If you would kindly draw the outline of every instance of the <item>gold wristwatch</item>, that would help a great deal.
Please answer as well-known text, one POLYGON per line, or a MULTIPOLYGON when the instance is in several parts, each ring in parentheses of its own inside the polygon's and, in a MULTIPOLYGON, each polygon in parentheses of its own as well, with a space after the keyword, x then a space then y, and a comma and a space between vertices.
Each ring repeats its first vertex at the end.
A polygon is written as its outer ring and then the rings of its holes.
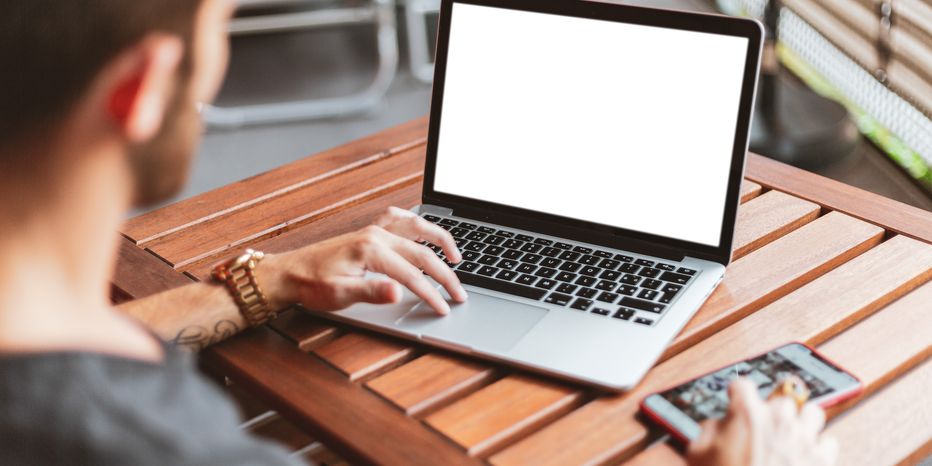
POLYGON ((264 252, 247 249, 243 254, 220 264, 214 267, 211 275, 214 280, 224 284, 248 324, 253 327, 262 325, 275 317, 277 313, 271 309, 268 301, 258 284, 255 269, 264 256, 264 252))

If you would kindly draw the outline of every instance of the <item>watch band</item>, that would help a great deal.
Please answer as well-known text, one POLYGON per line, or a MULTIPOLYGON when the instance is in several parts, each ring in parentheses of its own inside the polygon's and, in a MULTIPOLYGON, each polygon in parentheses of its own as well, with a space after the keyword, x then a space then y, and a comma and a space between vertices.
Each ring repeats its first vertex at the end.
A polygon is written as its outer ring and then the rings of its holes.
POLYGON ((253 327, 262 325, 275 317, 277 313, 270 309, 269 303, 258 283, 255 271, 258 264, 264 257, 264 252, 247 249, 243 254, 230 260, 215 266, 211 274, 214 280, 224 284, 248 324, 253 327))

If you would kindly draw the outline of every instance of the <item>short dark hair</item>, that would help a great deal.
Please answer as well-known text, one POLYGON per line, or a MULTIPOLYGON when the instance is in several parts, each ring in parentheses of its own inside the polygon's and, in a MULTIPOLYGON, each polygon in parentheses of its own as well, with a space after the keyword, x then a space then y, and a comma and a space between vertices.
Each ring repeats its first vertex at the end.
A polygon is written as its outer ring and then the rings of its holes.
POLYGON ((152 32, 161 31, 181 36, 187 45, 181 69, 190 70, 190 53, 195 19, 201 0, 4 0, 0 6, 0 148, 48 128, 69 112, 74 104, 82 97, 101 70, 117 55, 152 32))

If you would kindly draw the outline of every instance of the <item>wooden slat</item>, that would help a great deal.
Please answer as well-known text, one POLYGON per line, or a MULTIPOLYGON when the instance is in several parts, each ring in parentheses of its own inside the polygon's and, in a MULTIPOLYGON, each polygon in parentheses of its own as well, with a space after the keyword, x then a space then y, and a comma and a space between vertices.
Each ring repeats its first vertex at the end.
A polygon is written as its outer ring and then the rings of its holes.
POLYGON ((789 195, 776 190, 772 190, 740 206, 737 217, 737 224, 741 228, 736 228, 733 249, 733 260, 738 259, 782 236, 817 218, 821 208, 816 204, 789 195))
POLYGON ((139 299, 160 292, 191 283, 190 279, 177 272, 158 258, 134 245, 128 239, 120 237, 117 262, 111 282, 113 299, 116 304, 134 299, 139 299))
POLYGON ((829 425, 825 432, 840 440, 838 465, 865 466, 903 464, 916 464, 932 452, 932 399, 929 395, 929 389, 932 385, 932 360, 928 360, 923 364, 894 382, 829 425))
POLYGON ((277 319, 269 323, 270 327, 296 344, 302 351, 309 351, 337 334, 337 330, 332 323, 310 316, 300 309, 294 308, 281 313, 277 319))
POLYGON ((379 163, 366 165, 351 171, 325 179, 313 184, 240 210, 203 222, 168 236, 147 243, 146 247, 177 268, 253 240, 278 234, 282 231, 324 216, 337 210, 368 200, 405 185, 413 179, 420 176, 423 170, 424 146, 417 147, 383 158, 379 163))
POLYGON ((798 229, 762 248, 729 265, 723 281, 697 313, 670 345, 662 358, 667 358, 688 348, 702 339, 768 304, 877 244, 882 239, 882 229, 837 212, 832 212, 798 229))
MULTIPOLYGON (((248 242, 240 246, 241 248, 252 247, 268 253, 279 253, 294 249, 361 228, 371 223, 374 218, 389 206, 409 208, 419 203, 421 194, 421 181, 419 177, 395 190, 349 209, 344 209, 318 220, 285 232, 279 236, 248 242)), ((230 255, 227 250, 194 263, 184 268, 187 273, 198 279, 205 279, 209 277, 211 268, 222 258, 230 255)))
POLYGON ((483 454, 511 438, 540 425, 548 420, 569 410, 582 394, 573 388, 545 382, 525 376, 513 376, 498 381, 428 416, 425 421, 432 427, 463 447, 471 455, 483 454))
POLYGON ((761 194, 763 188, 758 184, 753 182, 745 179, 742 182, 740 190, 740 202, 743 203, 747 202, 761 194))
POLYGON ((161 237, 236 211, 249 208, 270 198, 281 196, 327 177, 364 164, 373 162, 416 145, 423 145, 427 126, 426 118, 420 118, 373 135, 220 188, 179 202, 170 206, 130 219, 121 231, 137 243, 145 243, 161 237))
MULTIPOLYGON (((842 367, 856 375, 862 381, 864 388, 863 396, 869 396, 932 355, 932 332, 917 331, 916 322, 932 322, 932 282, 928 282, 912 292, 878 311, 869 317, 819 346, 819 351, 842 367)), ((652 464, 685 465, 685 459, 667 442, 653 444, 630 460, 626 465, 648 465, 652 464)), ((836 414, 839 409, 831 409, 829 415, 836 414)), ((848 439, 840 439, 844 445, 848 439)))
POLYGON ((702 341, 685 351, 655 367, 638 387, 627 394, 599 399, 580 408, 492 458, 493 464, 560 464, 595 463, 621 459, 644 447, 649 437, 647 427, 636 418, 638 403, 646 394, 702 374, 731 362, 763 352, 792 340, 818 344, 932 278, 932 246, 898 235, 777 301, 702 341), (566 442, 565 438, 576 438, 575 442, 566 442), (578 432, 587 432, 585 436, 579 437, 578 432))
POLYGON ((427 429, 418 421, 408 417, 371 392, 343 376, 322 361, 303 352, 279 335, 266 328, 256 328, 212 347, 204 356, 207 363, 213 365, 252 392, 262 393, 265 400, 276 410, 314 438, 319 440, 353 464, 432 466, 439 464, 481 464, 478 460, 465 457, 461 450, 427 429))
POLYGON ((746 174, 747 178, 764 185, 819 204, 832 210, 840 211, 857 218, 882 226, 891 231, 932 243, 932 212, 927 211, 886 198, 865 191, 767 158, 756 154, 749 154, 746 174))
POLYGON ((453 398, 478 386, 489 380, 495 371, 489 366, 435 353, 431 353, 420 357, 366 383, 368 387, 403 410, 409 415, 416 415, 440 403, 453 398))
POLYGON ((359 333, 349 333, 317 348, 313 352, 325 361, 331 364, 349 377, 351 381, 357 380, 398 362, 402 360, 413 352, 413 348, 388 339, 359 333))

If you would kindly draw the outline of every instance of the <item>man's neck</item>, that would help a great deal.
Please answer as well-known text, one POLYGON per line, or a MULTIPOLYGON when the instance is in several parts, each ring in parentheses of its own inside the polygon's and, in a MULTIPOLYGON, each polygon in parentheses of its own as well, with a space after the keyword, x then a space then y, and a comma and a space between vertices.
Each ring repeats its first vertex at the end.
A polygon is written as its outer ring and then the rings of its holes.
POLYGON ((53 160, 65 160, 65 165, 48 169, 67 170, 67 175, 51 176, 54 186, 33 188, 48 193, 31 206, 26 216, 13 214, 22 211, 22 205, 10 205, 3 202, 28 200, 29 195, 1 196, 8 201, 0 200, 0 231, 4 232, 0 242, 0 352, 90 351, 157 361, 161 356, 161 348, 148 334, 113 310, 109 301, 109 282, 115 259, 118 231, 131 196, 128 178, 118 153, 109 152, 119 148, 95 147, 82 153, 88 156, 57 157, 53 160))

